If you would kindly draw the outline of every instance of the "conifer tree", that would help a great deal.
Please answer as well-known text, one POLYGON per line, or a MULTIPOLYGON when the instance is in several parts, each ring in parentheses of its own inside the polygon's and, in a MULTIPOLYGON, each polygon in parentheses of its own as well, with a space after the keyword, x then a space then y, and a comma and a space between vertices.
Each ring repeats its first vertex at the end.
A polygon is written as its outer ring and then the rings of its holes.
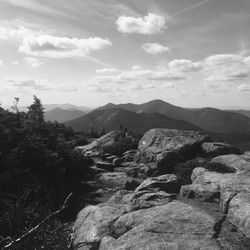
POLYGON ((44 122, 44 109, 43 107, 40 99, 34 95, 33 97, 34 99, 33 105, 32 103, 28 108, 28 110, 27 114, 29 119, 33 124, 38 126, 43 124, 44 122))

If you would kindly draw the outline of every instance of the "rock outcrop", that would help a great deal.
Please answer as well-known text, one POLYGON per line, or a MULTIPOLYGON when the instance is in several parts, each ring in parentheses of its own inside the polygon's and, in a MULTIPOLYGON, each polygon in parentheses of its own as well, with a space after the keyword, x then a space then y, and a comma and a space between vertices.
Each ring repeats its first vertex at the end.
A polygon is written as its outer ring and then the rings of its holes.
MULTIPOLYGON (((164 129, 152 129, 145 134, 139 143, 138 150, 130 150, 125 152, 118 158, 111 154, 102 154, 102 159, 110 168, 103 167, 103 172, 96 173, 96 182, 100 185, 112 190, 114 195, 109 197, 98 204, 85 207, 78 215, 74 228, 74 235, 73 248, 79 250, 137 250, 152 249, 156 250, 169 249, 191 250, 196 249, 217 250, 245 250, 250 249, 250 153, 246 152, 243 156, 235 147, 227 144, 210 142, 209 137, 201 132, 183 131, 164 129)), ((102 151, 102 145, 108 145, 100 140, 83 150, 102 151)), ((112 140, 107 139, 109 144, 112 140)))
POLYGON ((136 157, 136 161, 139 162, 149 163, 150 162, 156 162, 158 167, 159 173, 170 173, 173 167, 176 163, 185 161, 193 158, 201 152, 201 147, 202 143, 210 140, 209 137, 201 132, 187 131, 182 131, 170 129, 151 129, 146 133, 140 141, 138 146, 139 152, 136 157))
MULTIPOLYGON (((221 249, 213 237, 214 233, 215 219, 207 213, 198 208, 189 205, 179 201, 175 200, 173 195, 161 190, 160 185, 157 190, 150 189, 142 191, 140 186, 135 192, 119 192, 106 203, 87 207, 80 212, 75 223, 75 230, 74 249, 79 249, 83 250, 88 249, 111 250, 122 250, 129 249, 134 250, 153 249, 157 250, 164 249, 221 249)), ((172 179, 165 176, 158 179, 160 180, 172 179)), ((172 193, 172 188, 169 189, 172 193)), ((165 185, 164 189, 167 190, 165 185)))
POLYGON ((193 184, 184 186, 181 189, 181 195, 191 198, 197 198, 203 200, 209 200, 213 201, 217 198, 219 200, 222 210, 227 215, 227 219, 238 228, 250 239, 250 174, 250 159, 243 155, 232 155, 219 156, 212 159, 211 163, 219 163, 223 169, 223 171, 216 172, 203 168, 194 169, 192 177, 193 184))
POLYGON ((94 141, 88 145, 84 146, 80 146, 75 149, 83 153, 89 154, 97 151, 102 153, 104 152, 111 153, 115 155, 119 155, 137 146, 137 140, 127 133, 126 133, 122 131, 112 131, 107 134, 94 141))

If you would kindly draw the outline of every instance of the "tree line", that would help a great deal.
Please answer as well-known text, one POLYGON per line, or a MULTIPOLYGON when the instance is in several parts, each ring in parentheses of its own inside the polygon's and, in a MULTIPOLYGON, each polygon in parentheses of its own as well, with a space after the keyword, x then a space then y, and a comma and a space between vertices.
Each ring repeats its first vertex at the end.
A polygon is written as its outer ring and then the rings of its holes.
MULTIPOLYGON (((62 124, 55 122, 48 122, 44 120, 44 110, 41 101, 38 97, 34 96, 34 101, 28 108, 28 112, 23 112, 19 111, 19 98, 15 98, 13 103, 12 110, 7 110, 0 107, 0 248, 3 249, 14 239, 26 234, 28 230, 41 222, 42 218, 46 218, 52 212, 58 210, 66 197, 71 193, 75 194, 83 188, 81 184, 83 178, 87 179, 89 174, 89 168, 91 160, 85 158, 74 150, 75 146, 86 143, 86 139, 69 128, 62 124)), ((68 240, 66 236, 54 231, 62 225, 65 221, 69 220, 71 210, 65 213, 59 218, 50 218, 46 224, 39 228, 39 233, 35 232, 31 237, 27 237, 21 242, 12 246, 12 249, 40 249, 42 245, 42 249, 64 249, 65 242, 68 240)), ((74 195, 70 198, 74 200, 74 195)))

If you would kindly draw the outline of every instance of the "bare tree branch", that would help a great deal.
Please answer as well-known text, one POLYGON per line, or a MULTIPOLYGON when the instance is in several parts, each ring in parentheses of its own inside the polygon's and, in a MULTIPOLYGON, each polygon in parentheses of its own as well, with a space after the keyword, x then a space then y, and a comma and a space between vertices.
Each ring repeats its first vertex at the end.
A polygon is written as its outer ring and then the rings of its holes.
POLYGON ((38 229, 46 222, 53 217, 57 215, 63 211, 67 206, 67 204, 69 200, 73 193, 71 192, 67 197, 64 202, 60 209, 59 209, 54 212, 50 214, 45 218, 38 224, 34 227, 33 227, 28 231, 24 234, 18 238, 13 240, 9 243, 3 247, 3 249, 7 249, 14 245, 15 244, 20 242, 34 232, 38 229))

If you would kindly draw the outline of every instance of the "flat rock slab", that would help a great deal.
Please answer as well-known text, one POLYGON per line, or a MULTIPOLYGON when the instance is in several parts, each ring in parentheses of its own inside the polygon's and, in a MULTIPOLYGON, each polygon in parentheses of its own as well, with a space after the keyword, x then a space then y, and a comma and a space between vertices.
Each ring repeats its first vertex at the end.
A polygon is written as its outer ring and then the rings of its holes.
POLYGON ((177 201, 169 203, 169 204, 131 212, 120 216, 112 226, 112 232, 115 236, 115 238, 101 243, 100 250, 123 250, 127 249, 134 250, 155 249, 153 250, 172 249, 184 249, 182 250, 205 249, 212 250, 220 249, 213 237, 214 231, 213 229, 215 222, 214 218, 202 211, 186 204, 177 201))
POLYGON ((80 212, 75 223, 74 249, 83 250, 88 249, 111 250, 137 250, 152 249, 156 250, 169 249, 181 249, 185 250, 202 249, 215 250, 220 249, 216 241, 213 237, 215 232, 214 227, 216 223, 216 219, 205 211, 197 207, 178 201, 172 200, 173 196, 162 191, 151 193, 145 191, 140 193, 136 193, 124 191, 120 191, 107 202, 96 206, 91 206, 87 207, 80 212), (137 205, 147 204, 144 202, 150 202, 150 207, 137 205))

